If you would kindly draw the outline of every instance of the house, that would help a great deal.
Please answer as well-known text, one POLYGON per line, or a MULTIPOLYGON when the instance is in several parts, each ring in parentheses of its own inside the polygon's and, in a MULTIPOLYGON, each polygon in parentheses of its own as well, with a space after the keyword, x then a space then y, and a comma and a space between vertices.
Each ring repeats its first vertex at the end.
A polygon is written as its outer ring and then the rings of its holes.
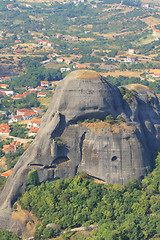
POLYGON ((29 8, 34 8, 30 5, 32 4, 26 4, 26 7, 29 8))
POLYGON ((33 111, 37 114, 39 113, 43 113, 43 109, 37 108, 36 107, 33 111))
POLYGON ((71 64, 72 62, 70 59, 66 59, 65 62, 67 65, 71 64))
POLYGON ((59 33, 58 32, 56 37, 59 39, 63 38, 63 35, 59 33))
POLYGON ((160 38, 160 30, 158 29, 153 29, 153 31, 152 35, 158 38, 160 38))
POLYGON ((133 49, 128 49, 128 52, 132 54, 135 54, 135 50, 133 49))
POLYGON ((60 68, 61 73, 68 71, 70 71, 70 68, 60 68))
POLYGON ((151 71, 151 75, 155 78, 160 78, 160 69, 152 69, 151 71))
POLYGON ((0 91, 4 93, 7 95, 8 96, 14 95, 12 94, 15 93, 11 90, 6 90, 8 89, 0 91))
POLYGON ((28 135, 29 137, 34 136, 38 133, 39 128, 37 127, 31 127, 29 132, 28 135))
POLYGON ((25 109, 26 108, 17 110, 17 115, 23 116, 23 120, 27 120, 33 118, 36 114, 33 110, 25 109))
POLYGON ((88 67, 84 66, 86 65, 80 64, 75 64, 77 65, 73 68, 77 68, 82 69, 83 67, 83 69, 88 67))
POLYGON ((12 45, 12 50, 15 50, 19 48, 17 47, 19 46, 15 45, 13 47, 12 45))
POLYGON ((47 81, 41 81, 41 86, 44 87, 48 87, 49 86, 49 82, 47 81))
POLYGON ((136 57, 134 56, 127 56, 127 62, 135 62, 136 61, 136 57))
POLYGON ((0 133, 5 134, 9 134, 11 132, 10 128, 8 124, 3 123, 1 124, 0 125, 0 133))
POLYGON ((4 81, 8 81, 12 79, 9 77, 2 77, 0 78, 4 81))
POLYGON ((12 174, 13 170, 11 169, 3 173, 1 173, 1 176, 8 177, 12 174))
POLYGON ((96 4, 92 4, 92 8, 97 8, 97 5, 96 4))
POLYGON ((34 111, 30 110, 28 110, 23 116, 24 121, 25 120, 28 120, 34 117, 36 114, 34 111))
POLYGON ((16 94, 15 96, 11 96, 13 97, 11 98, 15 100, 18 99, 24 98, 31 93, 28 92, 25 92, 22 94, 16 94))
POLYGON ((39 86, 35 88, 36 91, 40 91, 45 90, 45 87, 39 86))
POLYGON ((141 7, 149 9, 150 6, 149 3, 145 3, 141 5, 143 6, 141 7))
POLYGON ((17 116, 13 116, 12 119, 9 120, 8 123, 18 122, 23 120, 23 115, 15 115, 17 116))
POLYGON ((59 63, 61 63, 65 60, 61 57, 60 57, 55 60, 59 63))
POLYGON ((3 145, 3 152, 6 154, 12 152, 16 152, 16 150, 14 146, 7 145, 3 145))
POLYGON ((37 95, 37 97, 46 97, 48 95, 44 92, 38 92, 37 95))
POLYGON ((19 141, 14 141, 16 140, 12 141, 9 145, 3 145, 3 150, 5 154, 9 153, 10 152, 16 152, 17 148, 22 145, 19 141))
POLYGON ((6 6, 8 10, 13 9, 13 4, 7 4, 7 6, 6 6))
POLYGON ((49 39, 49 36, 42 36, 44 37, 42 38, 49 39))
POLYGON ((16 42, 14 43, 20 43, 22 41, 19 39, 14 41, 16 42))
POLYGON ((31 121, 27 124, 27 128, 35 127, 34 128, 36 127, 37 128, 41 127, 40 126, 40 120, 35 119, 31 121))
POLYGON ((72 36, 72 41, 78 41, 80 39, 76 36, 74 36, 73 38, 72 36))
POLYGON ((59 81, 55 81, 50 84, 52 84, 52 88, 54 86, 57 86, 58 82, 59 81))
POLYGON ((1 88, 5 89, 9 87, 9 85, 5 84, 0 84, 0 88, 1 88))
POLYGON ((17 110, 17 115, 22 116, 26 113, 25 112, 29 111, 28 110, 27 108, 25 108, 17 110))

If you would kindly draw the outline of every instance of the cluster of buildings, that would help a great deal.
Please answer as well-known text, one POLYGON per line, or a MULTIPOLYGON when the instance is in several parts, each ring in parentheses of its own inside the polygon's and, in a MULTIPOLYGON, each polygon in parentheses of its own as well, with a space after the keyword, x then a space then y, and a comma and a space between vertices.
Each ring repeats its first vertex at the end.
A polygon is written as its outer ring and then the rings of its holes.
MULTIPOLYGON (((47 93, 43 91, 48 87, 55 87, 57 85, 58 81, 48 82, 50 81, 41 81, 41 86, 39 86, 35 88, 32 88, 30 87, 27 92, 26 90, 23 94, 16 93, 12 90, 9 89, 9 85, 4 83, 1 83, 0 86, 0 95, 1 97, 6 96, 11 96, 13 100, 25 98, 28 95, 32 93, 36 93, 37 95, 37 97, 46 97, 47 95, 47 93)), ((3 81, 2 79, 1 81, 3 81)))
POLYGON ((25 108, 17 110, 17 114, 11 118, 8 122, 9 123, 17 122, 25 120, 29 120, 33 118, 37 114, 43 113, 43 109, 37 108, 35 108, 32 110, 25 108))
POLYGON ((2 149, 5 154, 12 152, 17 152, 15 151, 19 148, 18 147, 23 145, 21 142, 14 140, 9 144, 7 145, 3 145, 3 149, 2 149))

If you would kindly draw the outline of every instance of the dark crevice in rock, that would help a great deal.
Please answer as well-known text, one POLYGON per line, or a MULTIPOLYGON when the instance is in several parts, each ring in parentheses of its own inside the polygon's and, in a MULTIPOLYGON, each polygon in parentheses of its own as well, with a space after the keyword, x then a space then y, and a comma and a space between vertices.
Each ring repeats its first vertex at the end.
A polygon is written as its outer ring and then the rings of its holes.
POLYGON ((82 160, 82 154, 83 142, 85 138, 86 132, 84 132, 80 140, 80 145, 79 143, 80 147, 79 145, 80 149, 80 157, 82 160))

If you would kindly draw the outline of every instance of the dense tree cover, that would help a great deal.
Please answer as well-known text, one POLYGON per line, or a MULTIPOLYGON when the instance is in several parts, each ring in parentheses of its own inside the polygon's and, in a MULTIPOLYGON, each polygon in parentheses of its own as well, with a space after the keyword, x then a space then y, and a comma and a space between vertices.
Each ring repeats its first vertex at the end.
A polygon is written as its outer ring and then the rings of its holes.
POLYGON ((79 61, 79 63, 101 63, 102 61, 100 57, 96 57, 88 55, 86 55, 82 56, 82 57, 79 61))
POLYGON ((13 233, 9 231, 4 230, 0 230, 0 239, 3 240, 12 240, 10 239, 15 240, 20 240, 20 238, 18 237, 13 233))
MULTIPOLYGON (((83 239, 108 240, 127 240, 134 239, 136 240, 156 238, 160 238, 160 207, 159 203, 160 193, 160 152, 155 159, 155 169, 139 183, 136 179, 131 180, 127 185, 121 186, 117 184, 113 185, 110 184, 106 185, 98 184, 83 176, 77 176, 73 179, 58 180, 51 183, 47 182, 35 187, 31 187, 20 197, 19 202, 23 208, 33 212, 41 222, 37 227, 35 235, 35 239, 47 239, 43 234, 47 231, 45 226, 49 223, 54 223, 58 224, 60 230, 64 229, 77 227, 83 225, 98 224, 98 230, 94 230, 94 235, 85 237, 83 239)), ((53 237, 51 232, 49 238, 53 237)))
POLYGON ((27 138, 28 136, 29 129, 27 127, 26 129, 26 124, 20 124, 16 123, 11 126, 11 130, 10 135, 16 137, 23 138, 27 138))
POLYGON ((39 182, 38 174, 36 169, 34 169, 28 173, 28 184, 30 185, 37 186, 39 182))
POLYGON ((26 74, 23 75, 18 78, 17 78, 10 83, 11 88, 23 86, 26 87, 35 87, 40 86, 42 80, 43 81, 49 81, 60 80, 62 77, 61 73, 59 70, 53 69, 47 69, 42 66, 38 60, 32 60, 28 58, 26 58, 24 62, 25 62, 27 69, 27 70, 26 74))

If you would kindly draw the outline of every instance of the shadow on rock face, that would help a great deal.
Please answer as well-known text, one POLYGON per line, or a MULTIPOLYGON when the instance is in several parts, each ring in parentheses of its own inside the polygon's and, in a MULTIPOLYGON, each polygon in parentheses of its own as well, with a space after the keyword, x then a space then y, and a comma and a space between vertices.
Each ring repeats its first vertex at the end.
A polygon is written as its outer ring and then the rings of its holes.
POLYGON ((28 184, 28 173, 35 168, 37 169, 40 183, 49 179, 54 180, 60 178, 74 177, 77 171, 84 171, 91 175, 110 183, 115 183, 126 184, 130 179, 134 178, 141 179, 146 173, 146 167, 152 167, 152 155, 157 148, 160 142, 160 119, 159 103, 154 93, 148 88, 138 85, 131 85, 128 87, 133 93, 129 102, 126 102, 126 96, 121 94, 118 88, 94 71, 88 70, 79 70, 69 74, 69 75, 59 82, 55 93, 49 108, 45 115, 43 116, 40 128, 35 140, 20 158, 6 184, 1 194, 0 203, 0 228, 11 230, 19 234, 25 231, 25 226, 18 222, 11 221, 12 211, 12 205, 28 184), (103 121, 107 115, 112 115, 115 120, 119 115, 124 121, 115 122, 111 124, 103 121), (86 119, 91 120, 94 118, 96 120, 87 122, 86 119))

